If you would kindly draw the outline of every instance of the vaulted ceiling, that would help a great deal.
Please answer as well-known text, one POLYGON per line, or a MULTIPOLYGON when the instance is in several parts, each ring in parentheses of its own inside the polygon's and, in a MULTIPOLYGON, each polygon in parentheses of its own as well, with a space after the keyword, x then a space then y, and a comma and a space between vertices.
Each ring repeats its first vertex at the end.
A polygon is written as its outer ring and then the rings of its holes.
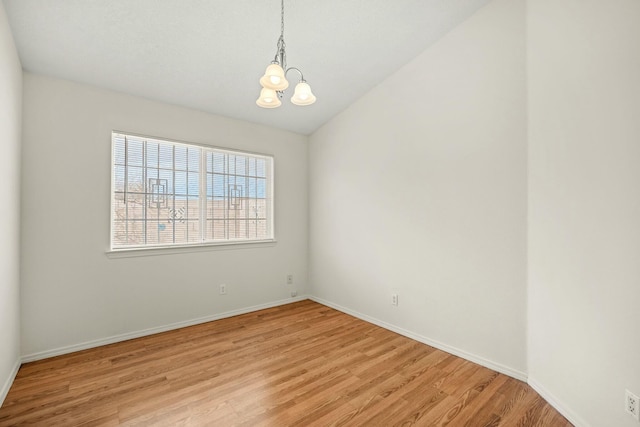
POLYGON ((285 35, 288 65, 300 68, 317 97, 317 103, 304 107, 294 106, 289 102, 297 76, 289 74, 291 84, 279 109, 264 110, 255 104, 260 88, 258 80, 274 56, 280 31, 280 0, 3 0, 23 67, 27 71, 85 83, 134 95, 305 134, 312 132, 433 43, 490 0, 285 0, 285 35))

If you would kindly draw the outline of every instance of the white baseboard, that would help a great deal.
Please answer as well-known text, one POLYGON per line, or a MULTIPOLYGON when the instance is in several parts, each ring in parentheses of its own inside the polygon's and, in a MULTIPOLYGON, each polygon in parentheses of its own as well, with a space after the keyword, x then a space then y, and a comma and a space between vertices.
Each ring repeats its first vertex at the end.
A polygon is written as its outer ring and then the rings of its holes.
POLYGON ((21 365, 21 359, 17 359, 12 370, 12 371, 2 386, 0 390, 0 407, 2 406, 14 381, 19 369, 21 365))
POLYGON ((101 346, 160 333, 181 328, 195 325, 230 317, 300 301, 308 299, 305 295, 296 297, 239 309, 199 318, 133 332, 113 336, 58 348, 29 354, 22 356, 22 363, 30 362, 101 346))
POLYGON ((478 364, 524 382, 527 382, 527 374, 462 350, 412 332, 407 330, 369 316, 341 306, 314 296, 309 296, 309 299, 373 324, 428 345, 478 364))
POLYGON ((528 384, 542 397, 571 423, 577 427, 590 427, 590 425, 586 422, 567 406, 564 404, 551 393, 534 378, 530 376, 528 380, 528 384))

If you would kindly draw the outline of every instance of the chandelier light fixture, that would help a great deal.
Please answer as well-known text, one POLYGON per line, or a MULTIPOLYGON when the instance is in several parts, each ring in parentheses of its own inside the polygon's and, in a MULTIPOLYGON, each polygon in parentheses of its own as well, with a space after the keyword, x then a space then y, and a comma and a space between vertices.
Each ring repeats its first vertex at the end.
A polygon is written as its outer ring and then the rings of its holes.
POLYGON ((256 104, 263 108, 276 108, 280 106, 284 91, 290 85, 285 76, 292 70, 300 74, 300 81, 296 86, 291 101, 294 105, 304 106, 313 104, 316 99, 311 90, 302 73, 298 68, 292 67, 287 68, 286 55, 286 48, 284 40, 284 0, 281 0, 281 33, 277 43, 277 49, 276 54, 271 64, 267 67, 264 76, 259 80, 262 88, 256 104))

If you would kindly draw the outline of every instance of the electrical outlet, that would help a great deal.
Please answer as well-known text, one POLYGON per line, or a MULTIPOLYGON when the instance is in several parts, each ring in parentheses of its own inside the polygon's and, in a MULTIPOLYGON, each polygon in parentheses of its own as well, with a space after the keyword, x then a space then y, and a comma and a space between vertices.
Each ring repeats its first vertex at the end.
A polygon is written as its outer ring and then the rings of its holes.
POLYGON ((628 390, 625 390, 625 408, 627 412, 637 420, 640 421, 640 399, 636 395, 632 393, 628 390))
POLYGON ((227 291, 227 285, 225 284, 220 284, 219 291, 220 295, 226 295, 227 291))
POLYGON ((288 285, 292 285, 293 283, 293 276, 292 274, 288 274, 286 277, 286 281, 288 285))
POLYGON ((291 291, 290 295, 292 296, 290 297, 296 297, 297 295, 297 291, 291 291))
POLYGON ((398 295, 396 294, 392 294, 392 305, 397 306, 398 304, 398 295))

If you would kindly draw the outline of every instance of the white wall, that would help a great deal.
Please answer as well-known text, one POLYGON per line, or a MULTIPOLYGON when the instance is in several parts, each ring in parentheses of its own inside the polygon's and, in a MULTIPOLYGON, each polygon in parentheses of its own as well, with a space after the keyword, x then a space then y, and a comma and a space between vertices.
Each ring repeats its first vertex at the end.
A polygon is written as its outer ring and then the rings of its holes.
POLYGON ((536 0, 528 2, 529 106, 529 367, 531 382, 570 414, 578 425, 607 426, 638 426, 637 422, 624 412, 624 388, 640 394, 640 40, 640 2, 636 0, 588 1, 566 0, 536 0))
POLYGON ((313 134, 310 139, 310 281, 313 294, 319 299, 398 328, 520 378, 526 377, 526 160, 525 3, 521 0, 495 0, 313 134), (399 306, 391 306, 391 293, 399 293, 399 306))
POLYGON ((19 255, 20 251, 20 162, 21 140, 22 90, 22 70, 2 3, 0 3, 0 180, 0 198, 3 202, 0 211, 0 406, 4 400, 19 365, 20 351, 19 255))
POLYGON ((22 350, 27 359, 37 358, 93 340, 103 340, 139 331, 281 301, 290 301, 290 287, 286 285, 286 273, 293 273, 299 294, 306 294, 307 260, 307 138, 303 136, 60 80, 25 73, 24 80, 24 114, 22 258, 22 350), (110 188, 110 138, 113 130, 272 154, 276 163, 275 207, 277 244, 265 247, 249 247, 155 256, 113 259, 105 255, 109 242, 110 188), (228 295, 219 296, 218 287, 222 283, 228 284, 228 295))

